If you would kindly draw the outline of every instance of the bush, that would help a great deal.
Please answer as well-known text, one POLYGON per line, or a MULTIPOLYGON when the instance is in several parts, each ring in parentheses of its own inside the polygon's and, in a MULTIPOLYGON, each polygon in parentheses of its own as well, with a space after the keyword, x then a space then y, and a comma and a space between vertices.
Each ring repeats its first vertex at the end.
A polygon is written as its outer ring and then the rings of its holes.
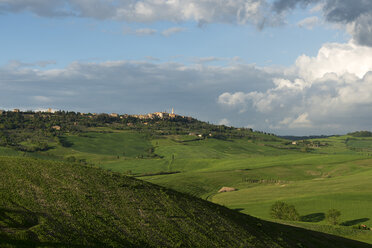
POLYGON ((338 210, 334 209, 330 209, 327 213, 326 215, 326 219, 329 223, 333 225, 337 225, 340 221, 341 212, 338 210))
POLYGON ((294 206, 281 201, 278 201, 272 205, 270 210, 270 214, 272 218, 284 220, 288 220, 295 221, 299 220, 299 215, 297 211, 294 206))

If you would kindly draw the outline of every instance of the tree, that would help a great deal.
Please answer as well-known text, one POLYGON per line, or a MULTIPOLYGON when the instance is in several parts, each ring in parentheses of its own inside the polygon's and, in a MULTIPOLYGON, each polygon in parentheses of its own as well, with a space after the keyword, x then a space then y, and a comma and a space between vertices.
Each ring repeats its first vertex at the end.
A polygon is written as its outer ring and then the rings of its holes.
POLYGON ((326 215, 326 219, 329 223, 333 225, 337 225, 340 221, 341 212, 338 210, 334 209, 330 209, 327 213, 326 215))
POLYGON ((281 201, 277 201, 271 206, 270 213, 271 217, 277 219, 288 220, 295 221, 299 220, 299 215, 297 211, 294 206, 281 201))

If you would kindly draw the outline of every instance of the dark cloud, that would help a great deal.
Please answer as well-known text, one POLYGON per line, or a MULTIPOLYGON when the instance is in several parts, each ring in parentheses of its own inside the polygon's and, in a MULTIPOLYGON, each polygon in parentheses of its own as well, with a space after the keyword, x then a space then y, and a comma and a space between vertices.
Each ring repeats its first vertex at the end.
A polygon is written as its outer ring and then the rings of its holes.
POLYGON ((306 6, 309 4, 318 2, 321 0, 278 0, 273 3, 273 10, 280 13, 281 12, 295 8, 297 5, 306 6))
POLYGON ((0 1, 0 13, 6 13, 10 12, 15 13, 24 11, 28 11, 40 16, 47 17, 75 16, 76 14, 72 10, 67 8, 67 1, 65 0, 58 1, 42 0, 7 0, 3 1, 0 1))
POLYGON ((359 44, 372 47, 372 14, 368 14, 368 15, 361 16, 353 25, 352 29, 352 33, 354 37, 358 42, 359 44))
MULTIPOLYGON (((194 0, 163 1, 153 0, 56 0, 0 0, 0 13, 28 11, 40 16, 48 17, 61 16, 73 16, 97 19, 107 19, 134 22, 145 22, 168 21, 175 22, 190 21, 196 21, 199 25, 216 22, 223 23, 237 23, 242 24, 251 23, 255 25, 261 25, 264 19, 262 9, 267 5, 266 0, 235 0, 226 5, 226 0, 204 0, 206 1, 194 0)), ((266 19, 264 23, 269 23, 266 19)))
POLYGON ((333 22, 342 22, 347 23, 355 21, 362 16, 366 14, 372 14, 372 1, 368 0, 327 0, 324 9, 325 14, 328 21, 333 22))
POLYGON ((325 18, 328 22, 348 25, 348 30, 352 35, 356 42, 361 45, 372 46, 372 0, 277 0, 273 5, 273 10, 278 13, 282 13, 284 11, 288 11, 300 5, 304 8, 310 4, 321 3, 323 4, 323 13, 325 18))
POLYGON ((174 63, 158 63, 131 61, 115 61, 100 63, 83 63, 75 62, 62 69, 50 69, 36 70, 21 62, 13 62, 4 67, 0 67, 0 100, 0 108, 42 109, 49 108, 87 112, 147 113, 151 112, 169 110, 174 107, 177 113, 193 116, 202 120, 218 123, 223 118, 235 119, 234 125, 246 125, 244 118, 242 124, 237 122, 230 110, 221 110, 217 105, 218 96, 223 92, 236 90, 249 91, 262 91, 273 85, 271 79, 275 73, 265 71, 251 65, 239 64, 220 66, 189 65, 174 63))

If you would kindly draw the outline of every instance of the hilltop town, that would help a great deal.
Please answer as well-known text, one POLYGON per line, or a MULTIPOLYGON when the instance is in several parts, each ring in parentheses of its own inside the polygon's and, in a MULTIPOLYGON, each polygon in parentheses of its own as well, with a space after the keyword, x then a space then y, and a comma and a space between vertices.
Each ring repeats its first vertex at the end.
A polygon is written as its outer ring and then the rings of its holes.
MULTIPOLYGON (((133 114, 135 115, 125 114, 112 113, 108 114, 104 113, 97 114, 99 113, 78 113, 82 116, 86 116, 92 118, 95 116, 102 115, 107 115, 114 118, 118 118, 122 119, 129 118, 135 118, 143 120, 150 119, 171 119, 175 118, 188 119, 192 119, 192 117, 191 117, 175 114, 173 107, 171 113, 166 112, 168 111, 150 113, 146 114, 139 114, 141 115, 133 114)), ((58 111, 51 109, 53 108, 48 108, 47 110, 39 111, 25 111, 23 112, 19 109, 14 109, 10 111, 0 110, 0 115, 7 112, 20 113, 22 113, 28 115, 35 113, 41 113, 52 114, 57 112, 61 112, 63 111, 58 111)))

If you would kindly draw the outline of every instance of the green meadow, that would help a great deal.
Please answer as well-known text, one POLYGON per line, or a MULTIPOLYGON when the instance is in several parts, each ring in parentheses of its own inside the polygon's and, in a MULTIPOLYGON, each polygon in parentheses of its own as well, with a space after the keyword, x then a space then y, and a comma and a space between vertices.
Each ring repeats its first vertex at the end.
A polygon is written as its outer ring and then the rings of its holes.
POLYGON ((247 137, 219 138, 208 135, 203 136, 174 134, 152 136, 142 130, 120 130, 107 127, 102 128, 90 128, 78 134, 66 133, 59 138, 59 142, 50 142, 51 149, 32 153, 16 151, 9 148, 0 148, 0 155, 32 157, 60 161, 78 162, 131 176, 190 195, 195 196, 262 219, 273 221, 280 221, 271 219, 269 212, 271 205, 279 200, 295 206, 301 217, 299 221, 288 224, 367 242, 372 244, 372 231, 365 231, 352 228, 363 224, 372 228, 372 138, 367 137, 341 136, 301 141, 296 143, 270 135, 255 133, 247 137), (331 226, 326 222, 325 215, 328 210, 334 208, 341 211, 341 225, 331 226), (223 187, 233 187, 237 191, 221 193, 217 192, 223 187))
POLYGON ((307 145, 307 149, 300 145, 294 145, 279 138, 273 138, 269 140, 254 140, 246 138, 221 140, 208 137, 204 139, 187 135, 167 135, 163 137, 152 139, 145 135, 129 131, 106 133, 91 132, 79 136, 67 135, 67 140, 72 143, 71 147, 57 147, 47 152, 54 155, 61 154, 65 157, 73 156, 84 159, 102 168, 134 176, 147 181, 208 200, 256 217, 270 220, 269 211, 271 205, 279 199, 295 206, 304 220, 294 224, 312 229, 328 226, 328 232, 372 243, 372 231, 362 235, 355 233, 351 226, 363 224, 372 227, 372 158, 368 152, 369 146, 372 146, 372 139, 342 136, 311 140, 322 145, 318 146, 307 145), (326 212, 332 208, 340 209, 343 227, 351 232, 334 233, 335 227, 329 226, 324 217, 326 212), (235 192, 218 193, 218 190, 224 186, 237 188, 235 192), (315 220, 307 219, 306 216, 320 216, 315 220))
POLYGON ((6 157, 0 156, 0 247, 126 247, 198 247, 202 248, 229 247, 285 248, 298 247, 321 248, 350 248, 369 247, 371 245, 334 236, 261 220, 189 195, 105 170, 77 164, 28 158, 6 157))

